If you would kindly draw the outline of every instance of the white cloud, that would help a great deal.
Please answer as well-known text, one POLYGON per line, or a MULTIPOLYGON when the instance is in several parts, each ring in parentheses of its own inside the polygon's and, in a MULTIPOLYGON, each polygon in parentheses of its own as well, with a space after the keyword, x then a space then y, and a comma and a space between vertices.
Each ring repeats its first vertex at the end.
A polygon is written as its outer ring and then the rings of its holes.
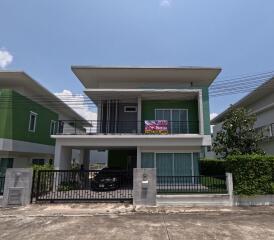
POLYGON ((4 69, 5 68, 13 61, 13 55, 12 57, 11 53, 4 49, 0 49, 0 68, 4 69))
POLYGON ((170 7, 172 3, 172 0, 161 0, 160 5, 162 7, 170 7))
POLYGON ((89 104, 83 95, 76 95, 71 92, 72 91, 66 90, 61 91, 63 92, 56 93, 54 94, 58 97, 75 111, 81 116, 87 120, 97 120, 97 114, 96 109, 93 109, 93 111, 91 111, 90 106, 92 103, 93 102, 89 102, 89 104))
POLYGON ((217 116, 219 114, 214 112, 212 113, 210 113, 210 120, 211 120, 217 116))

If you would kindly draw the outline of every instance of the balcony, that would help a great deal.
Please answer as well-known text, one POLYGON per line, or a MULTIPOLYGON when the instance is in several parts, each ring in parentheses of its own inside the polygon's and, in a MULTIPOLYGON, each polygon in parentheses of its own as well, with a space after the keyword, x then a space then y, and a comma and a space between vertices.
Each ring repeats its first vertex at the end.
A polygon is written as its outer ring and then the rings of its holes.
POLYGON ((255 129, 255 130, 260 136, 263 140, 266 139, 268 139, 274 137, 274 123, 273 123, 266 125, 255 129))
POLYGON ((96 135, 100 134, 107 135, 119 135, 123 134, 142 135, 164 135, 187 134, 199 134, 199 122, 195 121, 178 121, 156 120, 134 121, 102 121, 94 120, 84 121, 60 120, 58 123, 58 127, 55 135, 96 135))

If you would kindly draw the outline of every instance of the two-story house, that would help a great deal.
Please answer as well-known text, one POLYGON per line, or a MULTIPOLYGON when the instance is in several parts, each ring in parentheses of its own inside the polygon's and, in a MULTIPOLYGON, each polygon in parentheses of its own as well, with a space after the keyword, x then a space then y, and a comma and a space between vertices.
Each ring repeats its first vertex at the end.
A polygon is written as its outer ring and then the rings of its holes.
POLYGON ((268 154, 274 154, 274 89, 274 78, 272 77, 264 83, 251 92, 220 114, 210 121, 213 126, 214 124, 213 131, 213 137, 216 137, 217 133, 221 130, 222 124, 229 114, 230 110, 235 108, 242 107, 246 109, 250 114, 255 114, 257 118, 255 123, 254 128, 264 136, 260 144, 263 150, 268 154))
MULTIPOLYGON (((220 72, 221 68, 181 67, 166 68, 162 67, 109 67, 73 66, 72 70, 85 88, 84 92, 98 108, 98 120, 90 121, 91 127, 86 128, 86 132, 78 132, 74 130, 61 129, 54 137, 56 141, 55 158, 55 169, 69 169, 72 149, 79 148, 87 150, 108 150, 108 164, 109 168, 131 169, 135 167, 156 167, 158 175, 172 176, 183 175, 192 176, 198 174, 199 157, 205 146, 211 146, 208 88, 220 72)), ((65 119, 60 124, 66 123, 65 119)))
POLYGON ((7 168, 16 167, 14 168, 26 167, 30 167, 34 164, 42 164, 50 161, 54 159, 55 143, 55 139, 50 137, 56 133, 58 126, 58 120, 63 119, 73 119, 83 121, 85 120, 57 97, 34 80, 28 75, 21 71, 0 71, 0 177, 4 175, 7 168))

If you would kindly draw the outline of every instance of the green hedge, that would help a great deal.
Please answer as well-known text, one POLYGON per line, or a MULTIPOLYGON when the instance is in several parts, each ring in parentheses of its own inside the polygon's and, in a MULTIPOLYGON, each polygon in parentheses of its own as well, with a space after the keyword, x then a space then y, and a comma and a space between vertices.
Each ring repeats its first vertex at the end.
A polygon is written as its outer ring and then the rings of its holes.
POLYGON ((211 159, 204 159, 200 160, 200 174, 203 175, 209 176, 212 175, 224 175, 226 171, 225 170, 225 161, 221 160, 211 159))
POLYGON ((274 156, 256 155, 238 155, 236 156, 231 156, 227 157, 226 162, 226 171, 233 173, 234 194, 246 195, 265 194, 270 194, 274 193, 273 185, 274 161, 274 156))

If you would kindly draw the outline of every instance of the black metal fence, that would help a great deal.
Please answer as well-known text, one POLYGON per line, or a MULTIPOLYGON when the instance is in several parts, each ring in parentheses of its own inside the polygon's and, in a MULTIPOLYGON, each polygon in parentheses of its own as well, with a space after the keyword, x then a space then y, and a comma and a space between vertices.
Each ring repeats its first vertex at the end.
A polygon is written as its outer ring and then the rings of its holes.
POLYGON ((226 180, 226 175, 212 176, 205 176, 199 175, 201 176, 157 176, 157 193, 162 194, 166 194, 187 193, 227 193, 226 180))
POLYGON ((4 190, 5 178, 6 177, 0 177, 0 195, 3 195, 4 190))
POLYGON ((88 120, 84 121, 72 120, 59 120, 57 129, 55 134, 60 135, 84 135, 107 134, 155 134, 153 135, 162 134, 180 134, 199 133, 199 121, 168 121, 164 122, 158 121, 159 122, 150 123, 147 121, 120 121, 88 120))
POLYGON ((86 171, 78 170, 42 170, 35 173, 33 187, 32 196, 36 202, 45 201, 43 202, 51 201, 49 202, 60 201, 64 202, 71 201, 86 201, 84 202, 93 201, 132 201, 132 192, 133 178, 132 173, 126 171, 104 170, 99 171, 91 170, 86 171))

